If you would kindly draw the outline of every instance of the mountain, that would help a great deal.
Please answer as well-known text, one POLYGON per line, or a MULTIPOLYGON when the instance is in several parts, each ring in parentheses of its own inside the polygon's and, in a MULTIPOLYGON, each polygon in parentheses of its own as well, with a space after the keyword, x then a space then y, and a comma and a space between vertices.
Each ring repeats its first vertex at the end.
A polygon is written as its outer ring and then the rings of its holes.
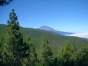
POLYGON ((56 31, 54 29, 45 25, 43 26, 41 26, 40 29, 50 31, 56 31))
MULTIPOLYGON (((65 43, 67 39, 70 43, 71 45, 74 40, 76 45, 79 49, 82 45, 83 40, 85 40, 88 44, 88 41, 87 40, 76 37, 68 36, 61 35, 53 32, 42 30, 39 29, 27 28, 22 27, 20 28, 22 33, 23 33, 23 36, 24 38, 28 36, 29 34, 33 43, 36 48, 37 51, 40 50, 39 47, 40 49, 40 45, 44 34, 46 34, 52 49, 52 50, 54 53, 55 55, 58 51, 58 47, 64 44, 65 44, 65 43)), ((4 24, 0 24, 0 39, 3 33, 4 35, 6 32, 6 25, 4 24)))
POLYGON ((58 31, 50 27, 43 25, 45 26, 41 26, 39 29, 52 32, 63 35, 68 36, 73 36, 81 38, 85 38, 88 39, 88 33, 74 33, 70 32, 58 31))
POLYGON ((39 29, 47 31, 50 31, 58 34, 65 35, 69 35, 74 33, 68 32, 58 31, 50 27, 43 25, 45 26, 41 26, 39 29))

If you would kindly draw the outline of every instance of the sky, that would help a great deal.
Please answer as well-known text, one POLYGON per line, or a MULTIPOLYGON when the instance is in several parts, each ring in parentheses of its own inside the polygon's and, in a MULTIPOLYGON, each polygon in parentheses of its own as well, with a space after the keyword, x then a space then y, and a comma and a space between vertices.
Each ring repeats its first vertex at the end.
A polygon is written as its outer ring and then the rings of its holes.
POLYGON ((24 27, 34 28, 38 28, 44 25, 51 27, 56 30, 60 31, 73 32, 78 32, 76 33, 82 32, 86 32, 84 33, 88 32, 88 0, 14 0, 14 1, 9 4, 10 5, 4 6, 0 6, 0 24, 7 24, 7 20, 9 19, 9 13, 10 13, 12 9, 14 9, 16 14, 17 14, 18 18, 18 20, 21 26, 24 27))

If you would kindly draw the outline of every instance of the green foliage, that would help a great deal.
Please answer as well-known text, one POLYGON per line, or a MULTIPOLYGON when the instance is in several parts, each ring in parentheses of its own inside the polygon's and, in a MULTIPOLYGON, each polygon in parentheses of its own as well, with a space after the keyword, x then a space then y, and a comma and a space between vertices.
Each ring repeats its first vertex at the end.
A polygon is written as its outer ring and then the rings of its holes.
POLYGON ((26 45, 27 45, 25 49, 24 50, 28 48, 28 50, 26 52, 28 56, 27 57, 27 61, 28 59, 27 64, 27 65, 34 66, 36 64, 33 62, 37 61, 37 55, 35 51, 35 48, 33 44, 30 40, 30 36, 28 36, 25 41, 26 45))
POLYGON ((88 45, 87 44, 83 44, 80 51, 79 50, 78 59, 78 65, 81 66, 88 66, 88 45))
MULTIPOLYGON (((73 42, 74 40, 75 42, 75 46, 76 44, 77 48, 80 48, 82 45, 82 43, 84 39, 82 39, 77 37, 73 37, 65 36, 54 33, 42 30, 30 28, 22 28, 21 26, 20 30, 22 34, 23 32, 23 38, 26 38, 29 34, 30 36, 32 41, 36 49, 37 53, 39 53, 39 49, 37 49, 41 47, 40 46, 41 42, 40 44, 42 37, 42 36, 44 33, 47 34, 47 38, 50 43, 49 44, 51 45, 51 49, 52 51, 54 56, 56 56, 56 54, 58 51, 58 47, 64 44, 66 40, 69 40, 69 43, 72 44, 73 42)), ((3 35, 1 34, 6 33, 6 28, 5 30, 6 25, 1 24, 0 27, 0 35, 3 35)), ((86 43, 88 43, 88 41, 85 40, 86 43)))
POLYGON ((1 55, 2 58, 1 59, 3 64, 6 66, 22 66, 23 64, 22 63, 22 59, 25 60, 26 60, 25 64, 27 61, 27 59, 24 59, 28 57, 30 52, 27 51, 29 51, 31 47, 30 48, 28 44, 23 42, 23 36, 21 32, 20 31, 20 27, 18 22, 17 19, 16 13, 15 13, 13 8, 12 11, 12 12, 10 12, 9 16, 10 20, 9 18, 8 23, 6 29, 7 30, 5 36, 3 36, 7 38, 4 38, 4 42, 2 37, 1 40, 2 38, 1 42, 1 46, 2 50, 1 53, 0 51, 1 55))
POLYGON ((88 41, 87 41, 84 39, 79 38, 75 37, 71 37, 60 35, 46 31, 41 30, 37 29, 25 28, 20 27, 19 22, 17 20, 17 16, 13 8, 9 15, 9 19, 7 25, 1 24, 0 27, 0 66, 88 66, 88 41), (43 39, 42 39, 42 35, 44 34, 43 39), (42 40, 42 41, 41 43, 41 38, 42 40), (30 33, 30 37, 29 35, 30 33), (46 35, 47 33, 47 37, 46 35), (80 48, 81 46, 81 50, 80 48), (58 50, 60 51, 57 51, 58 50))
POLYGON ((44 34, 42 42, 41 50, 42 48, 41 56, 42 60, 41 58, 42 64, 44 66, 51 66, 52 54, 53 54, 50 48, 48 40, 45 34, 44 34))
POLYGON ((8 35, 7 39, 6 44, 9 44, 7 46, 7 50, 8 48, 10 53, 11 51, 11 56, 13 59, 12 60, 12 64, 10 64, 14 66, 15 64, 16 66, 21 65, 20 62, 20 56, 22 55, 22 51, 23 47, 22 48, 23 44, 23 37, 20 31, 19 22, 18 24, 16 13, 15 14, 14 10, 13 8, 11 13, 10 11, 9 18, 7 28, 7 37, 8 35))
POLYGON ((60 63, 59 65, 63 66, 67 65, 65 66, 74 66, 75 65, 76 55, 76 51, 77 51, 76 47, 74 43, 72 45, 68 43, 70 42, 68 41, 67 40, 64 46, 63 44, 62 48, 61 46, 59 50, 59 55, 58 59, 60 63))

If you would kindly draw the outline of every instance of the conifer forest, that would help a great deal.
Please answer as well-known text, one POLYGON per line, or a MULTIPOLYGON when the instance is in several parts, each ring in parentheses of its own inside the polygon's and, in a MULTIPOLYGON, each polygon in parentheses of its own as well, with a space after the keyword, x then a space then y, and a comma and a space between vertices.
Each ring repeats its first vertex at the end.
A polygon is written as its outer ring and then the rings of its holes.
MULTIPOLYGON (((15 13, 15 10, 13 8, 12 11, 9 13, 9 15, 8 15, 8 20, 5 21, 7 22, 6 27, 4 27, 5 29, 3 29, 1 28, 0 31, 2 30, 2 33, 0 32, 0 66, 88 66, 88 41, 80 38, 75 37, 76 40, 74 40, 72 38, 74 38, 74 37, 71 37, 70 39, 68 37, 67 38, 66 37, 65 38, 62 36, 63 37, 62 39, 61 38, 58 39, 58 41, 53 41, 53 40, 57 40, 57 38, 54 37, 58 37, 56 36, 57 35, 52 33, 53 34, 53 37, 52 36, 51 33, 48 32, 43 32, 43 30, 38 30, 37 28, 36 31, 34 32, 34 35, 36 35, 36 37, 33 38, 33 37, 31 37, 33 35, 32 33, 28 33, 28 31, 31 32, 31 30, 33 30, 33 29, 28 30, 28 28, 25 29, 22 29, 23 27, 20 26, 20 22, 19 22, 17 14, 15 13), (40 34, 36 32, 40 31, 40 34), (41 33, 43 33, 43 35, 41 35, 41 33), (27 32, 24 31, 27 30, 27 32), (40 37, 42 37, 41 39, 40 37), (66 40, 68 38, 68 40, 66 40), (37 30, 38 30, 38 31, 37 30), (64 38, 64 39, 63 38, 64 38), (66 39, 65 39, 66 38, 66 39), (50 41, 51 40, 51 41, 50 41)), ((1 26, 0 26, 1 27, 1 26)), ((61 37, 61 36, 60 36, 61 37)))

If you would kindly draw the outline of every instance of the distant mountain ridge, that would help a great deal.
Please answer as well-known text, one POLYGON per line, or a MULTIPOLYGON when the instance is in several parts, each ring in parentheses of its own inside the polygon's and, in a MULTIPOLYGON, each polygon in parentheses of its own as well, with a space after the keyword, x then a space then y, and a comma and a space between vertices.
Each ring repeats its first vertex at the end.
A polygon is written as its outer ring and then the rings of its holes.
POLYGON ((49 31, 59 34, 64 35, 68 35, 73 34, 75 33, 68 32, 58 31, 50 27, 43 25, 45 26, 41 26, 39 29, 47 31, 49 31))
POLYGON ((50 31, 61 35, 68 36, 73 36, 82 38, 86 38, 87 41, 88 39, 88 32, 86 33, 74 33, 70 32, 58 31, 50 27, 43 25, 45 26, 41 26, 39 29, 47 31, 50 31))
POLYGON ((50 31, 54 31, 54 29, 50 27, 43 25, 45 26, 41 26, 40 29, 50 31))
MULTIPOLYGON (((60 35, 67 36, 71 36, 75 37, 84 38, 88 41, 88 32, 84 33, 77 33, 67 32, 54 30, 54 29, 50 27, 43 25, 45 26, 43 26, 39 28, 36 28, 40 30, 40 29, 46 31, 52 32, 60 35)), ((0 29, 1 27, 0 31, 1 33, 5 30, 2 29, 5 28, 6 25, 4 24, 0 24, 0 29)), ((32 29, 33 29, 33 28, 32 27, 32 29)))

